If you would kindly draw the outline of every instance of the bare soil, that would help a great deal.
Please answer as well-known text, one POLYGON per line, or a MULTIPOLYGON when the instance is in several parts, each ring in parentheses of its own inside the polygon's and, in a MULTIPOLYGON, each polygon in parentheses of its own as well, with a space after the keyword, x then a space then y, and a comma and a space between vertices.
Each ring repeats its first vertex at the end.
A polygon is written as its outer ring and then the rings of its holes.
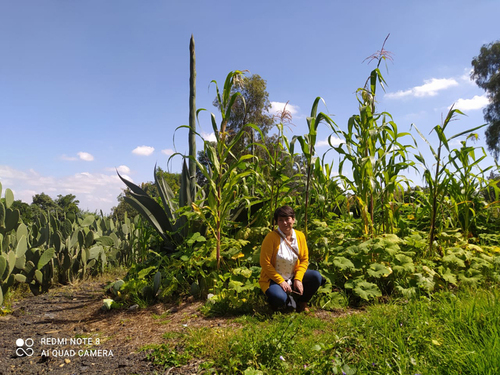
MULTIPOLYGON (((230 318, 206 318, 199 313, 200 302, 187 302, 178 306, 158 304, 145 309, 103 311, 102 300, 107 297, 104 292, 103 284, 95 281, 88 281, 80 284, 59 287, 43 295, 26 297, 13 304, 11 314, 0 317, 0 374, 75 374, 197 374, 200 361, 194 360, 187 365, 179 368, 165 368, 153 365, 146 358, 148 351, 141 350, 145 345, 163 343, 162 337, 166 332, 181 331, 188 327, 225 327, 238 325, 230 318)), ((327 320, 339 315, 319 310, 312 314, 327 320)))

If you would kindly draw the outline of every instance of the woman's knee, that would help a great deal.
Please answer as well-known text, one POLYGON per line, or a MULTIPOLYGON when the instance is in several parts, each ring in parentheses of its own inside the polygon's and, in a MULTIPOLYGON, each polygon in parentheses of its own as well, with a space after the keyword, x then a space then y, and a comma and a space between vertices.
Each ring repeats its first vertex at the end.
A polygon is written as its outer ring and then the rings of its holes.
POLYGON ((265 293, 271 305, 275 307, 281 307, 285 305, 287 301, 287 295, 278 284, 279 289, 275 287, 273 289, 272 285, 265 293))
POLYGON ((304 281, 320 286, 322 282, 322 277, 320 273, 318 271, 314 270, 307 270, 304 276, 304 281))

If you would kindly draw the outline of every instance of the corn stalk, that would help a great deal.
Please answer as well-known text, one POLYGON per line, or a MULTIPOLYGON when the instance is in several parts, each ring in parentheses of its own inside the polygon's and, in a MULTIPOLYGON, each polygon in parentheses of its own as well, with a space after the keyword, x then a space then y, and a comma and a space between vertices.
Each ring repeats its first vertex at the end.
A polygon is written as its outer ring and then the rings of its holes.
MULTIPOLYGON (((437 125, 432 129, 437 135, 439 140, 437 150, 433 148, 428 140, 423 135, 416 126, 413 125, 421 137, 428 145, 434 158, 435 164, 434 174, 432 173, 431 166, 427 165, 425 160, 421 153, 415 156, 418 161, 423 165, 424 169, 423 177, 429 189, 429 195, 422 195, 422 202, 430 213, 430 218, 429 241, 428 246, 429 252, 432 252, 436 235, 438 212, 441 210, 444 196, 448 193, 450 180, 450 175, 447 170, 449 164, 456 161, 459 156, 449 157, 447 161, 442 155, 445 149, 449 156, 451 153, 449 142, 456 138, 473 132, 485 126, 483 125, 470 129, 464 131, 447 138, 444 131, 457 114, 464 114, 452 106, 449 111, 442 125, 437 125)), ((418 145, 415 143, 418 150, 418 145)))
MULTIPOLYGON (((212 81, 216 88, 216 100, 220 109, 222 120, 218 127, 215 115, 211 113, 211 121, 216 140, 215 144, 204 140, 204 151, 209 161, 208 165, 203 165, 196 159, 197 166, 207 180, 206 189, 206 197, 203 208, 195 205, 195 210, 199 213, 216 239, 216 251, 217 269, 220 269, 222 235, 224 226, 229 217, 231 211, 239 206, 243 199, 250 206, 250 197, 245 197, 240 194, 241 184, 244 178, 254 173, 253 170, 247 168, 247 162, 253 159, 253 155, 244 155, 238 158, 230 151, 242 137, 247 126, 262 134, 259 128, 253 124, 247 124, 228 142, 227 124, 230 117, 232 107, 238 97, 245 103, 242 95, 238 92, 231 93, 232 86, 237 84, 241 78, 242 72, 235 71, 228 74, 221 93, 216 81, 212 81)), ((199 108, 198 113, 203 110, 199 108)))

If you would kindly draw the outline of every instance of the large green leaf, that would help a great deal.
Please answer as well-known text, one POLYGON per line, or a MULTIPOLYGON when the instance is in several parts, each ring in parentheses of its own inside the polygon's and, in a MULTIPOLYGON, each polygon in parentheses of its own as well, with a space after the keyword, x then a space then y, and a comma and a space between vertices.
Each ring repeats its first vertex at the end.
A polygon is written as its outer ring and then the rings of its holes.
POLYGON ((392 270, 384 265, 379 263, 374 263, 372 264, 371 264, 367 271, 368 275, 375 278, 387 277, 388 276, 392 273, 392 270))
POLYGON ((355 288, 353 289, 354 293, 360 297, 361 298, 367 301, 381 296, 382 294, 380 290, 376 284, 370 283, 366 281, 360 281, 362 282, 357 282, 355 288))
POLYGON ((335 257, 333 261, 334 265, 340 269, 343 270, 355 269, 355 267, 351 260, 348 259, 344 257, 335 257))
POLYGON ((443 279, 444 280, 449 283, 456 286, 457 284, 457 276, 448 268, 446 268, 444 272, 440 275, 443 279))
POLYGON ((415 269, 414 263, 412 258, 404 254, 397 254, 395 257, 397 261, 397 262, 393 267, 394 271, 397 273, 413 273, 415 269))

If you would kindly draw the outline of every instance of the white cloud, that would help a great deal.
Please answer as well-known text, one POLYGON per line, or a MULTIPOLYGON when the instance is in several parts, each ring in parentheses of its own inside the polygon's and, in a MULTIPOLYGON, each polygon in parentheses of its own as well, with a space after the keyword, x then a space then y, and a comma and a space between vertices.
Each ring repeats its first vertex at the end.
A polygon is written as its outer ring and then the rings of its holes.
POLYGON ((274 114, 272 115, 278 114, 282 112, 286 104, 286 110, 289 111, 292 116, 296 115, 298 112, 299 107, 289 104, 282 102, 271 102, 271 107, 269 111, 269 113, 274 114))
POLYGON ((174 152, 174 150, 170 149, 165 149, 160 152, 166 155, 172 155, 174 152))
POLYGON ((129 174, 130 172, 130 168, 124 165, 121 165, 115 169, 121 174, 129 174))
POLYGON ((108 167, 104 170, 115 173, 118 171, 123 178, 124 173, 125 174, 129 174, 131 171, 129 167, 124 165, 121 165, 117 167, 108 167))
POLYGON ((486 95, 482 95, 482 96, 475 95, 473 98, 469 99, 463 99, 461 98, 457 100, 454 106, 454 108, 464 111, 474 110, 481 109, 488 105, 490 101, 489 100, 486 95))
MULTIPOLYGON (((330 140, 333 146, 337 146, 341 144, 341 143, 345 143, 345 140, 343 140, 339 138, 334 136, 330 136, 330 140)), ((330 145, 328 139, 324 140, 322 140, 317 142, 316 147, 323 147, 327 146, 330 147, 330 145)))
POLYGON ((79 152, 77 153, 78 157, 72 156, 68 156, 65 154, 61 155, 60 158, 61 160, 70 161, 84 160, 85 161, 93 161, 94 159, 93 155, 89 154, 91 153, 83 152, 79 152))
POLYGON ((59 157, 63 160, 68 161, 75 161, 79 159, 76 157, 71 157, 64 154, 59 157))
POLYGON ((387 93, 384 97, 390 98, 397 99, 409 96, 417 97, 436 96, 439 91, 447 89, 450 87, 457 86, 458 82, 452 78, 443 78, 441 79, 433 78, 429 80, 424 80, 424 84, 420 86, 417 86, 408 90, 401 90, 394 93, 387 93))
POLYGON ((94 157, 90 154, 86 152, 78 152, 78 155, 81 160, 88 161, 93 161, 94 159, 94 157))
POLYGON ((215 132, 209 133, 202 132, 201 134, 204 140, 207 141, 212 142, 216 142, 215 132))
MULTIPOLYGON (((33 195, 44 192, 49 195, 54 199, 60 194, 65 195, 70 194, 74 194, 80 202, 79 207, 84 210, 88 210, 93 211, 101 209, 106 213, 110 213, 112 207, 118 205, 117 197, 125 187, 124 183, 114 173, 110 174, 82 172, 67 176, 60 177, 44 176, 32 169, 27 171, 17 170, 8 166, 0 165, 0 179, 3 189, 10 188, 14 193, 15 200, 19 199, 31 205, 33 195)), ((123 168, 123 172, 129 168, 122 166, 118 168, 123 168)), ((122 175, 125 178, 132 181, 130 177, 122 175)))
POLYGON ((475 85, 475 83, 471 78, 471 74, 473 70, 472 68, 465 68, 464 70, 464 74, 460 76, 460 80, 469 84, 474 85, 475 85))
POLYGON ((131 152, 137 155, 145 156, 149 156, 150 155, 154 152, 154 148, 149 146, 141 146, 137 147, 131 152))

